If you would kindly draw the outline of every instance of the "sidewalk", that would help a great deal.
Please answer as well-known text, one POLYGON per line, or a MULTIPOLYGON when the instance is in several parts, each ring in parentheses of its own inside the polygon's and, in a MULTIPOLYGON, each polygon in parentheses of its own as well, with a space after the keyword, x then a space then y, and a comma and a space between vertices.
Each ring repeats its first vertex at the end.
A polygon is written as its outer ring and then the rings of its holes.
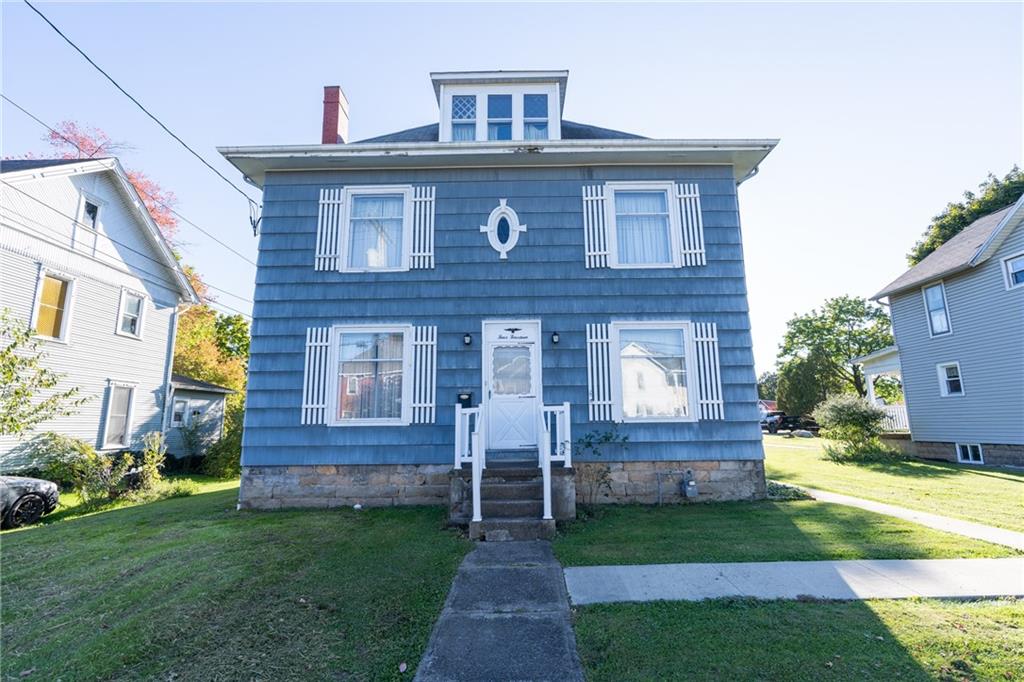
POLYGON ((798 486, 819 501, 855 507, 869 511, 898 518, 920 524, 937 530, 944 531, 1024 551, 1024 533, 961 520, 851 496, 808 488, 804 486, 798 486))
POLYGON ((415 680, 421 682, 467 680, 583 680, 570 621, 568 601, 561 567, 553 555, 550 543, 543 541, 478 543, 459 568, 440 618, 435 625, 426 651, 418 667, 415 680))
POLYGON ((565 578, 571 600, 575 604, 634 601, 677 600, 694 601, 725 597, 750 597, 762 599, 793 599, 806 597, 837 600, 920 597, 977 597, 1024 596, 1024 558, 999 559, 884 560, 722 563, 576 567, 564 569, 565 578))

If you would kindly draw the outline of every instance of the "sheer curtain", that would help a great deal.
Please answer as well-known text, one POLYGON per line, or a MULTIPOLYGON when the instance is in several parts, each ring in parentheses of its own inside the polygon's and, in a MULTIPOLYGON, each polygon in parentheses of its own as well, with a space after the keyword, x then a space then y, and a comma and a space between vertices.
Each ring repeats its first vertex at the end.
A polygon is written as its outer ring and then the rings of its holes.
POLYGON ((619 264, 667 264, 672 262, 668 201, 665 192, 659 191, 643 192, 615 191, 616 233, 619 264))
POLYGON ((396 268, 401 266, 404 201, 403 195, 354 196, 350 216, 349 267, 358 268, 396 268))
POLYGON ((386 333, 344 333, 341 338, 338 390, 339 394, 338 407, 338 419, 397 419, 402 417, 402 380, 403 334, 398 332, 386 333))

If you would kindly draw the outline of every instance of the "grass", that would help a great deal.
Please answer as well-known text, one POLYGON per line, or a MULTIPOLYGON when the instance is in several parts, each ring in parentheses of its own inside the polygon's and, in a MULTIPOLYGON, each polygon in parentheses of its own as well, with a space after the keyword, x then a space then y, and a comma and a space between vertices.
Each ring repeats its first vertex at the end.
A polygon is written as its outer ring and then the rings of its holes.
POLYGON ((660 563, 867 559, 967 558, 1015 556, 1011 549, 942 532, 859 509, 813 501, 705 503, 685 506, 606 506, 598 508, 592 518, 567 524, 553 544, 559 560, 567 566, 660 563))
POLYGON ((2 648, 1 678, 10 679, 32 670, 27 679, 89 680, 94 679, 411 679, 459 563, 470 544, 444 528, 443 508, 309 510, 266 513, 236 513, 237 483, 218 491, 101 512, 3 535, 2 648))
POLYGON ((894 459, 890 461, 838 464, 823 458, 823 441, 816 439, 796 439, 765 435, 766 477, 786 483, 835 492, 1008 529, 1024 532, 1024 474, 1003 469, 989 469, 949 463, 909 459, 894 459))
POLYGON ((577 644, 586 675, 590 682, 665 679, 918 680, 1019 679, 1024 666, 1024 647, 1020 647, 1024 623, 1024 602, 1009 599, 968 602, 925 600, 890 600, 845 602, 760 601, 735 599, 698 602, 662 602, 589 606, 574 610, 577 644))

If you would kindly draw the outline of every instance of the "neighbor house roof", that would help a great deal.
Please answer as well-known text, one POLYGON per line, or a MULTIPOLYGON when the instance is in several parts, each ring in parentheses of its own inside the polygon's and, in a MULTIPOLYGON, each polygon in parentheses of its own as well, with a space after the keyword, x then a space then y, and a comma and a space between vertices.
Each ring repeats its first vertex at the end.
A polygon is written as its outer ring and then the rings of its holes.
POLYGON ((871 298, 877 300, 910 289, 918 287, 926 283, 976 266, 991 256, 1009 233, 1024 221, 1024 195, 1016 203, 979 218, 884 288, 871 298))
POLYGON ((4 182, 21 191, 16 184, 41 178, 103 172, 111 173, 116 180, 115 184, 122 193, 129 209, 134 213, 162 262, 173 274, 173 278, 181 296, 181 300, 196 303, 200 300, 159 227, 146 207, 142 198, 130 180, 116 157, 106 157, 95 159, 41 159, 3 160, 0 164, 0 171, 4 176, 4 182))
MULTIPOLYGON (((646 139, 639 135, 591 125, 561 120, 561 139, 566 140, 634 139, 646 139)), ((415 142, 439 142, 439 124, 434 123, 378 136, 354 142, 352 144, 415 142)))
POLYGON ((172 384, 173 388, 193 391, 229 394, 236 392, 232 389, 228 388, 211 383, 202 381, 180 374, 172 374, 172 384))

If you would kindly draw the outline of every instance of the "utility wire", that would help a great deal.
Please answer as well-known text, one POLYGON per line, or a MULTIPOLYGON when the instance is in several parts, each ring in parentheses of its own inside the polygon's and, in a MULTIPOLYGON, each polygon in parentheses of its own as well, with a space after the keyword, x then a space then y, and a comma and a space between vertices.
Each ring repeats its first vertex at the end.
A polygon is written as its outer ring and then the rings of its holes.
MULTIPOLYGON (((139 187, 134 187, 138 192, 166 209, 182 220, 213 240, 234 254, 247 263, 256 267, 256 263, 197 224, 180 213, 172 207, 139 187)), ((75 142, 47 124, 35 116, 5 95, 0 92, 0 98, 2 98, 30 118, 77 149, 82 155, 87 153, 75 142)), ((86 156, 86 158, 91 158, 95 152, 86 156)))
POLYGON ((248 201, 251 209, 258 207, 257 203, 245 192, 207 161, 197 152, 187 144, 127 91, 69 38, 47 17, 27 0, 22 1, 41 18, 62 38, 113 85, 161 128, 209 169, 248 201))

